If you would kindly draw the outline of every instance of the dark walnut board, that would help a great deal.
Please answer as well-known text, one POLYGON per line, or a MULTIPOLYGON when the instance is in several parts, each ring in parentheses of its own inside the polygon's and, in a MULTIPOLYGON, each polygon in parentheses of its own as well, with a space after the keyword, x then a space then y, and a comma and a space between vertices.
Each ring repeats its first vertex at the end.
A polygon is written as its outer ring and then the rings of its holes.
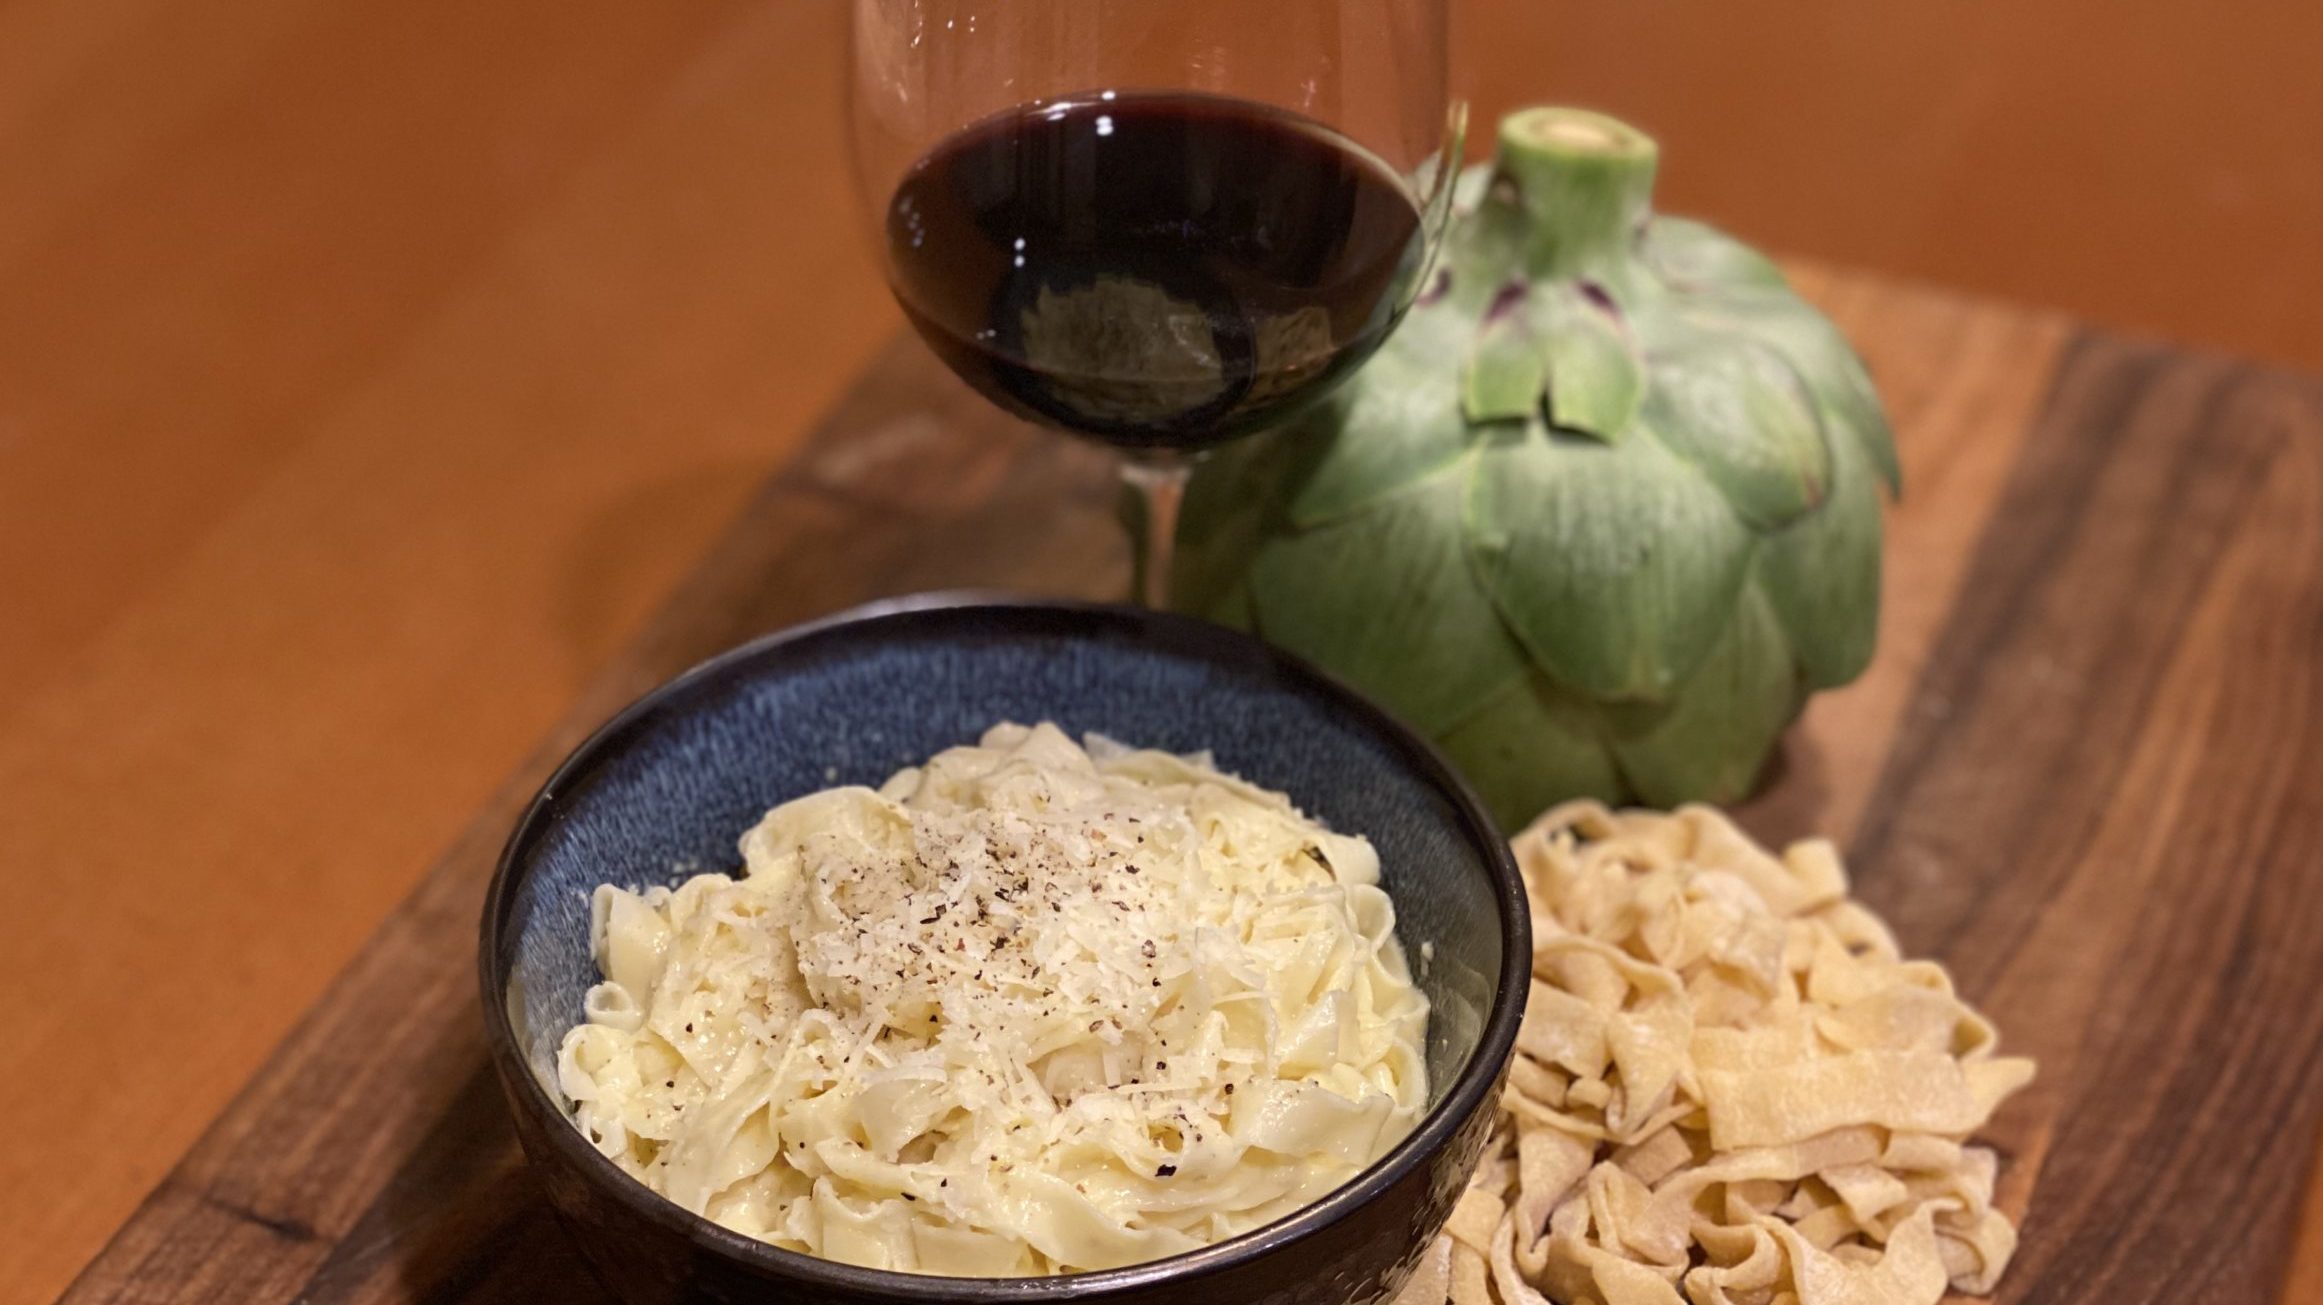
MULTIPOLYGON (((1886 913, 1911 951, 1939 957, 2043 1073, 1990 1130, 2007 1155, 2002 1198, 2024 1217, 2023 1245, 2001 1301, 2246 1305, 2286 1298, 2286 1281, 2323 1107, 2323 383, 2080 331, 2054 319, 1802 268, 1800 282, 1850 329, 1880 377, 1901 434, 1908 485, 1890 520, 1887 608, 1879 664, 1856 686, 1818 702, 1789 741, 1776 780, 1742 817, 1772 840, 1820 830, 1840 840, 1862 896, 1886 913)), ((1124 589, 1126 570, 1104 458, 997 417, 906 341, 890 350, 405 904, 70 1290, 69 1302, 601 1302, 522 1168, 483 1054, 472 956, 482 888, 513 815, 554 761, 618 706, 685 665, 751 635, 878 596, 963 584, 1104 597, 1124 589)))

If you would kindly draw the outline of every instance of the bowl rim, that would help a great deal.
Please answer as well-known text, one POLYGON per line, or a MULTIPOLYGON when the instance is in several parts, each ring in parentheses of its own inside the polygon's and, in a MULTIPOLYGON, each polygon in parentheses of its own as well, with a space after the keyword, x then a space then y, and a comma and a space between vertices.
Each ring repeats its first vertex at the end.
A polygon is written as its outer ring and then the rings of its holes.
POLYGON ((1256 636, 1192 617, 1128 605, 977 589, 952 589, 881 599, 760 635, 705 659, 644 692, 573 747, 530 800, 504 844, 487 889, 479 927, 478 970, 489 1051, 518 1108, 533 1114, 558 1161, 627 1208, 703 1253, 741 1262, 773 1279, 909 1302, 1075 1300, 1195 1280, 1283 1250, 1352 1215, 1446 1145, 1476 1112, 1490 1103, 1514 1046, 1531 977, 1530 916, 1526 892, 1511 847, 1472 788, 1434 744, 1339 678, 1256 636), (537 1079, 520 1048, 506 999, 514 968, 499 962, 523 873, 518 860, 555 819, 553 804, 570 776, 595 762, 600 752, 641 728, 689 691, 783 649, 935 617, 974 613, 993 619, 1078 617, 1129 628, 1138 642, 1206 662, 1264 666, 1351 714, 1447 799, 1464 834, 1481 846, 1499 915, 1503 954, 1488 1010, 1467 1063, 1411 1133, 1349 1180, 1288 1215, 1237 1236, 1175 1255, 1118 1268, 1044 1277, 973 1278, 874 1269, 792 1251, 723 1227, 655 1193, 584 1141, 564 1107, 537 1079))

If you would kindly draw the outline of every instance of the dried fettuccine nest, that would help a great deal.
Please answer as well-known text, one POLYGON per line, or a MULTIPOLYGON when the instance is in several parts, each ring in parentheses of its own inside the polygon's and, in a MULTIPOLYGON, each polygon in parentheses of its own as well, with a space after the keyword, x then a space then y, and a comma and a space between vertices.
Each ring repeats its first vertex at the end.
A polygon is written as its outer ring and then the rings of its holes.
POLYGON ((1843 867, 1827 841, 1798 842, 1776 858, 1706 806, 1663 815, 1575 802, 1550 811, 1514 841, 1533 909, 1533 979, 1494 1144, 1400 1305, 1935 1305, 1948 1289, 1989 1294, 2015 1249, 2016 1229, 1992 1204, 1996 1155, 1965 1141, 2034 1071, 2029 1059, 1997 1057, 1994 1027, 1959 999, 1939 964, 1904 960, 1880 919, 1848 898, 1843 867))

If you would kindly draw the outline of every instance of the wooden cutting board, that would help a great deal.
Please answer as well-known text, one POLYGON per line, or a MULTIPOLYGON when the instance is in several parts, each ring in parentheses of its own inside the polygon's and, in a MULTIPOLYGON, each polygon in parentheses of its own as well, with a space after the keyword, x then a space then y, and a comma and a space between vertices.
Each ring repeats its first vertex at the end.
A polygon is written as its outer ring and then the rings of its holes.
MULTIPOLYGON (((1882 652, 1864 681, 1815 703, 1745 821, 1768 839, 1829 831, 1847 848, 1860 893, 1889 916, 1910 951, 1938 956, 2043 1074, 1995 1123, 2006 1204, 2023 1214, 2024 1241, 2002 1301, 2252 1305, 2281 1295, 2323 1107, 2323 383, 2079 330, 2064 322, 1859 277, 1799 269, 1800 282, 1860 341, 1898 419, 1907 493, 1891 515, 1882 652)), ((517 808, 559 757, 616 707, 687 664, 751 635, 882 595, 964 584, 1108 597, 1126 586, 1108 463, 1100 454, 1001 419, 905 341, 889 351, 507 787, 66 1295, 70 1302, 601 1302, 523 1169, 483 1055, 473 959, 482 887, 517 808)))

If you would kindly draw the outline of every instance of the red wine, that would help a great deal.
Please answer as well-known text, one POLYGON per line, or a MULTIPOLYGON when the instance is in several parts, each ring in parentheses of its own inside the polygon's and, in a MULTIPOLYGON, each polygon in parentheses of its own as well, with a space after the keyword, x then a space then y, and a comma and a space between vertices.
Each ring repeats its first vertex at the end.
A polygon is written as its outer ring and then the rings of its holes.
POLYGON ((1028 105, 974 125, 943 141, 902 180, 888 211, 889 264, 899 300, 918 330, 954 371, 1001 404, 1034 419, 1121 445, 1199 448, 1266 426, 1327 389, 1366 357, 1394 326, 1423 253, 1419 212, 1407 185, 1382 163, 1327 127, 1281 109, 1193 94, 1119 94, 1028 105))

